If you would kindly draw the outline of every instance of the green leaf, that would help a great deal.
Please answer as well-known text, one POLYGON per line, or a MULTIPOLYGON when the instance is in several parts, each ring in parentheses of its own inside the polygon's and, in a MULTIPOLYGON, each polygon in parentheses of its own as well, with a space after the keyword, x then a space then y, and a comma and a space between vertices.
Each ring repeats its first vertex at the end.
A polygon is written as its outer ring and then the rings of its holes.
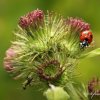
POLYGON ((65 88, 67 92, 70 96, 70 99, 68 100, 88 100, 88 96, 86 95, 88 95, 85 87, 83 84, 71 82, 68 82, 65 86, 65 88))
POLYGON ((56 87, 53 85, 49 85, 52 87, 45 92, 44 93, 45 97, 46 95, 47 100, 68 100, 69 96, 66 91, 63 91, 65 90, 61 87, 56 87))
POLYGON ((80 98, 75 89, 71 82, 69 83, 67 83, 65 89, 66 87, 66 90, 70 96, 70 100, 80 100, 80 98))
POLYGON ((85 58, 94 57, 100 55, 100 48, 98 48, 96 49, 91 51, 87 53, 82 55, 81 58, 85 58))

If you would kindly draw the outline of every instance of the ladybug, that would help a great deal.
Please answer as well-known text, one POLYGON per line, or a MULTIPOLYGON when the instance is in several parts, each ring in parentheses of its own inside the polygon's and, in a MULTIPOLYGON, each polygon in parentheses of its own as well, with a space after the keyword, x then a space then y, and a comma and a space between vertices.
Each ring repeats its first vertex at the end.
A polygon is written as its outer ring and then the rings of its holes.
POLYGON ((92 42, 93 38, 92 32, 88 30, 81 32, 80 35, 80 42, 81 48, 83 48, 89 46, 90 43, 92 42))

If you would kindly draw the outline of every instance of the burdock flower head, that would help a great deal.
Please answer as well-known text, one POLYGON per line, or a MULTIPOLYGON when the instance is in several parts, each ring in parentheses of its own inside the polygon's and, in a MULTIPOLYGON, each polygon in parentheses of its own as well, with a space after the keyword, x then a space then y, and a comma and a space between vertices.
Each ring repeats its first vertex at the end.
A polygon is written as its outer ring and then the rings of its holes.
POLYGON ((69 17, 71 18, 67 18, 69 19, 65 22, 68 24, 69 24, 72 29, 73 30, 77 32, 82 32, 88 30, 90 30, 90 25, 82 20, 83 19, 75 18, 69 17))
POLYGON ((39 20, 43 20, 44 14, 42 10, 36 9, 38 10, 35 10, 31 12, 26 15, 21 17, 19 21, 20 28, 21 26, 23 29, 27 29, 28 28, 33 24, 34 25, 38 25, 36 24, 40 22, 38 21, 42 22, 39 20))
POLYGON ((90 95, 100 95, 100 79, 98 78, 93 78, 88 84, 88 91, 90 95))
MULTIPOLYGON (((70 88, 74 88, 73 87, 72 83, 74 83, 72 79, 74 78, 74 71, 76 67, 78 61, 86 47, 89 46, 92 41, 92 32, 90 32, 90 28, 89 24, 77 18, 68 18, 67 20, 60 15, 56 13, 52 12, 47 12, 47 14, 46 14, 41 10, 38 9, 31 12, 20 18, 18 25, 18 30, 15 34, 15 39, 12 43, 13 46, 7 51, 6 56, 4 60, 4 65, 7 71, 9 71, 14 74, 14 79, 24 79, 23 86, 25 90, 30 84, 42 86, 40 88, 44 89, 44 87, 46 88, 53 85, 50 84, 52 84, 58 86, 66 86, 66 82, 67 84, 67 91, 69 95, 73 92, 70 92, 70 88), (81 47, 80 45, 81 42, 81 47)), ((76 99, 74 100, 79 100, 80 97, 76 96, 76 94, 75 93, 76 99)), ((70 99, 73 100, 75 99, 70 99)))
POLYGON ((13 70, 13 66, 12 61, 13 57, 17 56, 16 55, 15 50, 14 52, 13 48, 9 48, 6 52, 6 57, 4 59, 4 68, 5 68, 7 72, 9 72, 13 70))

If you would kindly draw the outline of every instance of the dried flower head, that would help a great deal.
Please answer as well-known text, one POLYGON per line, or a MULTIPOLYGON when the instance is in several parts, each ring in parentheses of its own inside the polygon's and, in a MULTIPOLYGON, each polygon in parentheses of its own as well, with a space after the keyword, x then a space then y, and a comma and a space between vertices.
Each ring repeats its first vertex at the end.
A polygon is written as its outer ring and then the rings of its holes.
POLYGON ((45 63, 40 65, 37 69, 37 74, 40 76, 38 77, 45 79, 43 80, 51 81, 55 80, 62 74, 64 70, 62 68, 64 67, 61 67, 59 62, 56 60, 50 60, 52 61, 45 62, 45 63), (48 72, 50 73, 46 72, 47 67, 53 67, 52 70, 53 68, 55 72, 54 73, 52 72, 53 73, 48 72))

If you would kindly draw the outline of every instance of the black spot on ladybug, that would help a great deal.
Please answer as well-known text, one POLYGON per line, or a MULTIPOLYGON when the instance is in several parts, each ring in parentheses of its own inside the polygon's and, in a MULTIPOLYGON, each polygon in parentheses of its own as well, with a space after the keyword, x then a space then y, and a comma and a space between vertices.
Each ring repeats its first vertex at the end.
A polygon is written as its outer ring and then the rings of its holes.
POLYGON ((90 38, 93 38, 93 35, 90 35, 90 38))
POLYGON ((88 41, 88 38, 85 38, 86 41, 88 41))

